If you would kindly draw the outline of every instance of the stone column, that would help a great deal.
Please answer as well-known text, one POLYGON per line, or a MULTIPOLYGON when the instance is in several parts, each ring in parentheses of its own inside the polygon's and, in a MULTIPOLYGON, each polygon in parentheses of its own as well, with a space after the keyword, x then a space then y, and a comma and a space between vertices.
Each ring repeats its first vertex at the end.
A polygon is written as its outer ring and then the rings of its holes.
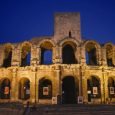
POLYGON ((76 59, 79 65, 80 62, 80 48, 78 47, 76 47, 75 56, 76 59))
POLYGON ((105 90, 105 99, 109 98, 109 94, 108 87, 108 77, 106 72, 105 74, 105 88, 104 86, 105 90))
POLYGON ((85 51, 85 47, 81 47, 80 50, 80 52, 81 56, 80 54, 81 59, 80 60, 81 64, 84 64, 82 65, 86 64, 86 60, 85 51))
POLYGON ((39 59, 40 55, 40 48, 35 46, 35 45, 31 47, 31 65, 35 66, 40 63, 40 57, 39 59))
POLYGON ((36 55, 37 59, 37 64, 39 65, 41 62, 41 48, 39 47, 37 47, 37 57, 36 55))
POLYGON ((19 92, 18 87, 17 76, 16 75, 17 71, 16 68, 13 68, 12 72, 12 76, 11 89, 11 101, 17 101, 18 99, 18 90, 19 92))
POLYGON ((87 86, 87 78, 86 80, 85 76, 83 76, 82 81, 82 85, 83 95, 83 99, 86 104, 88 101, 87 86))
POLYGON ((106 50, 103 46, 101 50, 102 60, 102 65, 105 66, 107 65, 106 52, 106 50))
POLYGON ((3 46, 0 46, 0 68, 3 64, 4 56, 4 53, 3 46))
POLYGON ((32 69, 32 75, 31 73, 32 78, 30 82, 30 99, 32 103, 36 103, 36 90, 35 92, 36 88, 36 68, 34 66, 32 69))
POLYGON ((112 61, 115 66, 115 47, 113 47, 113 51, 112 54, 113 52, 112 61))
POLYGON ((79 77, 80 75, 79 80, 79 96, 82 96, 82 92, 83 94, 82 89, 82 76, 83 78, 82 73, 82 66, 80 66, 79 69, 79 77))
POLYGON ((58 63, 62 63, 62 48, 57 46, 55 47, 53 47, 53 63, 57 64, 58 63))
POLYGON ((102 68, 102 79, 101 77, 100 82, 101 94, 101 99, 102 103, 105 103, 105 75, 104 68, 102 68))
POLYGON ((19 46, 16 45, 18 44, 14 45, 14 49, 12 51, 12 61, 11 65, 14 66, 20 66, 21 62, 21 50, 19 46))
POLYGON ((101 65, 101 49, 99 48, 97 49, 96 50, 96 54, 97 64, 100 65, 101 65))

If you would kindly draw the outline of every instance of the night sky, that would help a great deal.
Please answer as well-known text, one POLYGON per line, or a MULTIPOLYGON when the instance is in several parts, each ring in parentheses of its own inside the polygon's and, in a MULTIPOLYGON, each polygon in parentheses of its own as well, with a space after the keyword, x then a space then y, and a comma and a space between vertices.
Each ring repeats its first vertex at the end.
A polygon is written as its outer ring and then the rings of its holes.
POLYGON ((23 41, 32 39, 33 37, 48 36, 52 36, 54 32, 54 13, 57 12, 80 12, 81 18, 81 28, 82 38, 87 39, 92 39, 97 41, 101 43, 112 42, 115 44, 115 0, 0 0, 0 43, 11 42, 21 42, 23 41))

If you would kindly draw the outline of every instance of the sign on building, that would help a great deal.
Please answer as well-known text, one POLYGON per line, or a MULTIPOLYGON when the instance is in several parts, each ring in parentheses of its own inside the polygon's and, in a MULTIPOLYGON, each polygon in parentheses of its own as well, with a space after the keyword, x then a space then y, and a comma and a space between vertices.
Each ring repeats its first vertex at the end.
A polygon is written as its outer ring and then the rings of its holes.
POLYGON ((110 94, 114 94, 114 87, 110 87, 110 94))
POLYGON ((8 95, 9 93, 9 87, 7 85, 4 89, 4 94, 8 95))
POLYGON ((93 87, 93 94, 96 95, 98 94, 98 88, 97 87, 93 87))
POLYGON ((83 96, 78 96, 78 104, 83 104, 83 96))
POLYGON ((49 88, 47 87, 43 87, 43 95, 47 95, 45 96, 49 95, 49 88))
POLYGON ((57 104, 57 97, 52 97, 52 104, 57 104))

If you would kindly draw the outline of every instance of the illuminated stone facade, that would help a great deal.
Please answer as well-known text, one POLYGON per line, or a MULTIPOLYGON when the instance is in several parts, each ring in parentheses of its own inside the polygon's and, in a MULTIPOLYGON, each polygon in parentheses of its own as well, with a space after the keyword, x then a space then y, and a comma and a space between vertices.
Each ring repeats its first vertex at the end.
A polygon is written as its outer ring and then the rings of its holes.
POLYGON ((115 102, 115 47, 112 43, 100 44, 93 40, 84 40, 81 38, 80 27, 80 13, 55 13, 54 32, 54 36, 33 38, 33 39, 29 41, 25 41, 21 43, 12 43, 0 44, 0 102, 20 102, 24 103, 28 101, 32 103, 45 104, 52 104, 52 96, 54 100, 56 96, 59 103, 78 103, 78 96, 83 96, 83 103, 108 103, 108 101, 115 102), (44 59, 51 60, 47 64, 44 59))

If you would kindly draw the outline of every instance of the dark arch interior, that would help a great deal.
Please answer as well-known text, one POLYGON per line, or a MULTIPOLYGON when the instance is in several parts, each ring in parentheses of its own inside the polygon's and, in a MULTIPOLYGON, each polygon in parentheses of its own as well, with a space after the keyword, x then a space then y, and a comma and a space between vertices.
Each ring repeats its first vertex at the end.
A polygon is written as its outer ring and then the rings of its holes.
POLYGON ((108 86, 109 96, 110 98, 114 98, 115 97, 114 92, 115 94, 115 82, 113 78, 111 76, 108 80, 108 86))
POLYGON ((89 65, 97 65, 96 50, 96 48, 92 48, 92 49, 89 50, 91 51, 86 51, 86 63, 89 65))
POLYGON ((91 92, 89 96, 92 96, 90 98, 92 97, 92 98, 100 98, 101 95, 101 91, 100 91, 100 80, 98 79, 94 76, 91 77, 92 78, 87 80, 87 90, 92 92, 91 92), (95 89, 95 88, 97 88, 95 89), (96 90, 94 91, 94 90, 96 90))
POLYGON ((0 82, 0 98, 3 99, 10 99, 10 80, 9 79, 5 79, 1 81, 0 82))
POLYGON ((6 56, 5 59, 3 61, 3 67, 10 67, 11 65, 12 56, 12 52, 11 50, 8 54, 7 58, 6 56))
POLYGON ((46 79, 41 79, 39 82, 39 98, 44 99, 48 99, 52 98, 52 84, 50 80, 46 79))
POLYGON ((43 48, 41 50, 41 64, 52 64, 52 50, 47 49, 43 48))
POLYGON ((63 47, 62 54, 63 64, 76 64, 77 62, 77 60, 75 58, 75 54, 73 49, 71 45, 67 45, 63 47))
POLYGON ((27 79, 21 79, 19 83, 19 99, 26 100, 30 98, 30 81, 27 79))
POLYGON ((30 61, 31 55, 29 51, 26 56, 21 59, 21 67, 30 66, 30 61))
POLYGON ((86 51, 86 63, 89 65, 97 65, 96 52, 96 48, 92 48, 92 49, 89 50, 91 51, 86 51))
POLYGON ((65 77, 62 81, 62 103, 65 104, 73 104, 77 102, 76 99, 77 101, 78 88, 76 88, 75 81, 73 77, 72 76, 69 76, 65 77))

